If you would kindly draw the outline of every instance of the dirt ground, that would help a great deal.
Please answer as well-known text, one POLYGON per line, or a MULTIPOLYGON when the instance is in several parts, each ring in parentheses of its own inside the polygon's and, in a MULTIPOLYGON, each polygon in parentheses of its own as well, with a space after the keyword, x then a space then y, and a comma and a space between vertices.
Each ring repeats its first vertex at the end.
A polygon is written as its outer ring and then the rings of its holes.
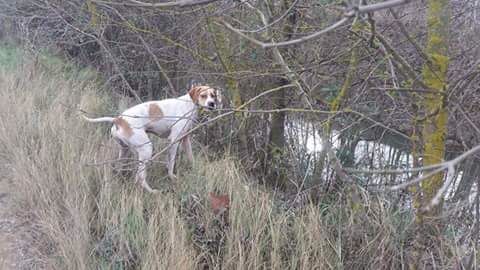
POLYGON ((0 182, 0 270, 10 270, 23 269, 22 262, 24 257, 22 248, 26 243, 20 239, 20 235, 19 231, 20 225, 12 212, 11 199, 8 193, 4 191, 0 182))
POLYGON ((9 197, 7 193, 0 192, 0 269, 20 269, 16 257, 18 253, 16 250, 16 245, 15 240, 13 235, 15 227, 15 221, 10 213, 8 213, 9 205, 9 197))

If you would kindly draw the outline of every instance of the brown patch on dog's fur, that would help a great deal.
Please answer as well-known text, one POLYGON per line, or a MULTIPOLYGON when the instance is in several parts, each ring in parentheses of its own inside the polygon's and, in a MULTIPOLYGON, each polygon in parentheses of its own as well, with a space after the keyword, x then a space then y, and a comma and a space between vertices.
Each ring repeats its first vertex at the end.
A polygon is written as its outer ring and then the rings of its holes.
POLYGON ((116 126, 121 131, 122 135, 123 135, 128 138, 132 136, 133 135, 133 131, 128 122, 122 118, 120 117, 113 119, 113 122, 116 126))
POLYGON ((164 116, 162 111, 160 107, 156 104, 155 103, 151 103, 149 106, 148 111, 148 115, 150 119, 152 122, 155 121, 159 120, 164 116))

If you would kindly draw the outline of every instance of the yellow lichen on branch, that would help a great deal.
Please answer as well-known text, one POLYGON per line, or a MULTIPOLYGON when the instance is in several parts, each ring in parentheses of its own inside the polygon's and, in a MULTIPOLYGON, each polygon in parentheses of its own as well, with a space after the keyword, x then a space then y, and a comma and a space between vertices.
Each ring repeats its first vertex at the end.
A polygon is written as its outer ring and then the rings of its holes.
MULTIPOLYGON (((426 54, 428 58, 425 62, 423 68, 423 82, 428 91, 424 95, 421 104, 425 117, 420 127, 422 132, 423 148, 423 167, 443 162, 445 155, 445 139, 447 132, 448 113, 446 106, 447 71, 449 62, 448 51, 449 0, 428 0, 427 19, 427 28, 428 32, 426 54)), ((424 212, 425 206, 429 204, 442 186, 443 178, 443 173, 438 173, 428 178, 422 182, 418 191, 414 196, 414 205, 416 212, 417 236, 413 243, 412 257, 409 264, 409 269, 419 269, 423 258, 438 248, 438 237, 442 230, 441 212, 442 208, 441 203, 432 209, 424 212)))
MULTIPOLYGON (((423 165, 426 166, 438 163, 443 161, 445 154, 445 139, 447 131, 447 126, 448 114, 446 108, 445 93, 447 86, 447 71, 449 60, 447 53, 448 45, 448 0, 429 0, 429 5, 427 17, 428 31, 427 48, 426 52, 429 59, 425 64, 423 70, 424 83, 431 91, 425 94, 424 106, 426 117, 423 127, 424 153, 423 158, 423 165)), ((431 200, 441 186, 444 174, 440 173, 428 179, 422 183, 422 188, 424 196, 424 202, 431 200)))
MULTIPOLYGON (((239 86, 239 83, 235 77, 235 73, 238 68, 235 67, 235 64, 232 60, 232 56, 233 54, 230 50, 230 41, 226 35, 223 29, 213 23, 209 18, 207 21, 207 26, 209 31, 213 37, 213 41, 217 56, 224 70, 226 76, 226 80, 227 90, 232 98, 233 104, 235 108, 239 108, 243 103, 242 97, 239 86)), ((242 148, 246 149, 247 145, 247 138, 245 128, 245 118, 243 114, 239 112, 235 113, 236 118, 240 121, 239 134, 239 138, 242 148)))
MULTIPOLYGON (((353 77, 357 69, 358 65, 358 52, 357 43, 354 43, 351 49, 350 60, 348 70, 345 79, 339 92, 337 96, 333 100, 330 104, 330 111, 338 111, 342 103, 348 95, 351 87, 353 77)), ((329 137, 331 132, 331 118, 329 118, 325 125, 324 131, 325 135, 329 137)), ((354 33, 360 31, 362 26, 360 22, 356 21, 352 26, 352 30, 354 33)))
POLYGON ((87 9, 90 15, 90 24, 93 28, 97 27, 98 23, 98 13, 96 5, 90 0, 87 0, 86 5, 87 5, 87 9))
POLYGON ((208 23, 209 30, 213 35, 213 41, 217 54, 219 60, 225 71, 226 75, 226 81, 228 89, 231 93, 233 102, 235 107, 239 107, 242 103, 242 100, 238 84, 238 81, 234 77, 235 70, 235 66, 231 58, 232 53, 229 51, 230 43, 223 30, 214 24, 209 20, 208 23))

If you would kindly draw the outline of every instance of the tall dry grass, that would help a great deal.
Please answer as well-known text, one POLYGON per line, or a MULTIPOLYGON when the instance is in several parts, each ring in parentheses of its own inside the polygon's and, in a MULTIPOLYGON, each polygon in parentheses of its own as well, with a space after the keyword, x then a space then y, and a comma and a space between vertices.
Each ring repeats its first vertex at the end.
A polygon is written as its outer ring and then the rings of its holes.
MULTIPOLYGON (((232 158, 224 157, 208 161, 198 154, 194 167, 180 171, 178 182, 165 181, 163 165, 150 167, 150 183, 164 192, 157 196, 146 193, 132 184, 132 176, 116 174, 110 162, 116 155, 115 145, 109 138, 107 126, 82 122, 75 107, 98 113, 111 113, 117 111, 117 102, 100 90, 93 74, 42 57, 36 61, 24 61, 15 68, 0 71, 0 175, 15 203, 14 212, 26 225, 19 228, 18 237, 28 238, 27 257, 20 264, 26 269, 402 269, 405 264, 406 245, 411 227, 411 213, 393 208, 386 199, 357 190, 355 201, 345 193, 325 194, 316 204, 305 202, 298 207, 292 207, 284 197, 251 181, 232 158), (209 207, 207 194, 211 191, 230 194, 231 206, 227 219, 216 217, 209 207)), ((447 265, 453 264, 458 250, 450 245, 442 251, 447 265)))

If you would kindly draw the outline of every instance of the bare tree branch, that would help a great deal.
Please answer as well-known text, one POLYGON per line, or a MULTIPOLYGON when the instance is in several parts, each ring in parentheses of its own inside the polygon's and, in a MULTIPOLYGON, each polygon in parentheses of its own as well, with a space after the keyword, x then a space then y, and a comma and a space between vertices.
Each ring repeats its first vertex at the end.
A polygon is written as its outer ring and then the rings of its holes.
MULTIPOLYGON (((285 60, 281 52, 276 46, 272 48, 274 59, 281 67, 289 81, 299 90, 299 94, 302 98, 302 101, 311 109, 313 109, 312 105, 308 97, 307 92, 299 81, 297 73, 293 72, 285 60)), ((267 17, 260 9, 256 8, 250 4, 246 3, 247 7, 255 11, 259 16, 264 26, 268 28, 268 21, 267 17)), ((273 44, 275 42, 273 37, 270 38, 273 44)))
POLYGON ((358 13, 363 13, 374 12, 379 10, 388 9, 402 5, 409 3, 412 0, 389 0, 391 1, 386 1, 384 2, 367 5, 360 5, 357 7, 352 8, 355 10, 356 9, 358 13))
MULTIPOLYGON (((142 43, 142 44, 150 55, 151 55, 160 72, 166 81, 170 88, 171 93, 175 93, 177 92, 170 78, 165 70, 160 63, 159 59, 158 58, 154 53, 148 44, 142 36, 141 34, 136 31, 135 32, 136 34, 139 39, 142 43)), ((128 20, 116 9, 112 7, 112 10, 124 21, 128 23, 128 20)))
POLYGON ((111 52, 110 50, 101 39, 96 36, 96 35, 88 33, 75 26, 67 21, 60 13, 56 8, 50 5, 49 6, 53 11, 65 24, 66 25, 71 28, 75 31, 91 38, 97 42, 101 48, 105 51, 107 55, 110 59, 114 67, 118 73, 118 74, 126 86, 131 95, 139 102, 142 102, 141 98, 140 98, 136 92, 132 87, 124 75, 121 69, 114 56, 111 52))
POLYGON ((227 22, 221 20, 221 23, 230 30, 235 33, 257 45, 263 48, 286 46, 292 45, 305 42, 309 40, 314 39, 339 27, 344 24, 352 18, 360 14, 377 11, 379 10, 392 8, 401 5, 406 4, 412 0, 391 0, 385 2, 368 5, 361 5, 352 7, 347 10, 344 14, 343 18, 326 28, 309 35, 296 39, 280 42, 263 42, 244 34, 242 30, 235 28, 227 22))
MULTIPOLYGON (((473 148, 465 152, 452 160, 433 165, 425 167, 422 168, 429 168, 436 167, 438 168, 429 173, 407 182, 394 186, 389 189, 394 190, 399 190, 420 182, 424 180, 437 173, 456 165, 468 157, 474 154, 479 151, 480 151, 480 145, 478 145, 473 148)), ((449 184, 447 180, 444 184, 449 184)), ((443 190, 441 188, 439 191, 443 190)))
POLYGON ((407 39, 414 47, 417 51, 422 57, 424 59, 428 59, 428 57, 424 51, 419 44, 415 40, 408 32, 407 28, 405 26, 401 21, 400 18, 396 12, 392 9, 389 10, 389 11, 394 18, 396 23, 399 27, 402 33, 407 39))
POLYGON ((262 42, 243 33, 239 30, 235 28, 225 21, 221 21, 222 24, 230 30, 235 33, 257 45, 261 46, 263 48, 267 48, 285 46, 292 45, 305 42, 309 40, 314 39, 321 35, 331 31, 337 28, 345 23, 349 20, 349 17, 345 17, 328 27, 322 30, 301 38, 291 40, 282 42, 270 42, 266 43, 262 42))
POLYGON ((214 2, 219 1, 217 0, 184 0, 167 2, 157 3, 149 3, 133 0, 128 0, 128 2, 113 2, 98 0, 92 0, 92 2, 109 5, 118 5, 125 6, 144 7, 163 8, 180 7, 184 7, 200 5, 205 5, 214 2))
POLYGON ((283 19, 289 15, 290 11, 295 7, 299 0, 295 0, 295 2, 279 17, 270 23, 259 28, 254 30, 244 30, 236 29, 239 30, 240 32, 251 33, 255 33, 260 32, 266 29, 279 22, 283 19))
POLYGON ((455 178, 455 169, 454 164, 449 164, 447 167, 447 175, 446 180, 431 201, 424 209, 425 211, 429 211, 434 207, 440 203, 443 196, 455 178))

